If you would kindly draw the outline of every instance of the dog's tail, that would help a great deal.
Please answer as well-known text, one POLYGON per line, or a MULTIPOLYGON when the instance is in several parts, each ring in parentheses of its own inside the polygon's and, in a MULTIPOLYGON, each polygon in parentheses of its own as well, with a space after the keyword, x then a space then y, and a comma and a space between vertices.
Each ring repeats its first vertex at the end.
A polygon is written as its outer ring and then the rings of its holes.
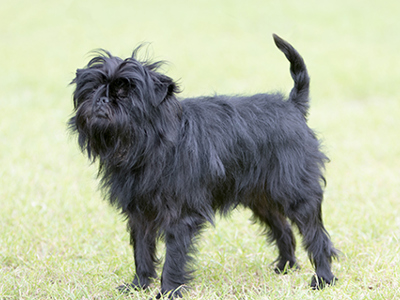
POLYGON ((291 65, 290 66, 291 75, 294 81, 294 86, 290 93, 289 100, 302 112, 304 116, 307 116, 309 107, 309 89, 310 79, 307 70, 306 66, 303 59, 297 51, 287 42, 275 34, 272 34, 276 45, 285 55, 289 61, 291 65))

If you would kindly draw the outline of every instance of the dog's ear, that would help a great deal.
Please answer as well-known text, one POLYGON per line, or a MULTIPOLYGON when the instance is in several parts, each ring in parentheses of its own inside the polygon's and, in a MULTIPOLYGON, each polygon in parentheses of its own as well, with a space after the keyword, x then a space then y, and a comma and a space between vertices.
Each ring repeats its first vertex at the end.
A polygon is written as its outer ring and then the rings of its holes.
POLYGON ((165 75, 157 73, 154 74, 156 74, 153 80, 154 80, 154 91, 155 97, 153 103, 154 106, 158 106, 160 104, 165 100, 174 95, 174 93, 178 92, 178 88, 174 81, 169 77, 165 75))

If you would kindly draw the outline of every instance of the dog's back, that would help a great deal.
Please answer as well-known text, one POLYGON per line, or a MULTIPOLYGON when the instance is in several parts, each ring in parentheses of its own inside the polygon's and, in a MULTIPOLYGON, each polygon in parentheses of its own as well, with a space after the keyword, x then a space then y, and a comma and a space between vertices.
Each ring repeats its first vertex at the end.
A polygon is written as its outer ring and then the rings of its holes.
MULTIPOLYGON (((304 180, 316 182, 314 189, 318 189, 318 194, 323 192, 318 182, 323 181, 322 171, 326 157, 320 150, 319 142, 307 125, 303 113, 295 103, 280 94, 259 94, 248 97, 218 96, 186 99, 181 102, 182 108, 181 126, 175 160, 176 164, 191 165, 191 173, 175 181, 186 187, 195 185, 197 189, 206 189, 213 192, 213 207, 224 212, 229 211, 231 207, 240 204, 247 206, 251 204, 251 196, 256 194, 277 199, 286 210, 290 208, 291 203, 289 199, 298 198, 303 185, 304 180), (314 177, 306 179, 307 175, 314 177)), ((209 202, 204 198, 203 204, 209 202)))

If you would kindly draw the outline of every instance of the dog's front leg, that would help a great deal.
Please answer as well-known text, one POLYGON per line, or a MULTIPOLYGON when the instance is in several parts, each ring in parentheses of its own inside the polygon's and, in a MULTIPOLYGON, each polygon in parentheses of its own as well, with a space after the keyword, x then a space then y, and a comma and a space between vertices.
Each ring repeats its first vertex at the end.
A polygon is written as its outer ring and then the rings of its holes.
POLYGON ((186 216, 177 221, 177 222, 165 230, 166 256, 161 279, 161 292, 155 299, 160 299, 162 295, 168 295, 168 299, 172 299, 178 297, 182 297, 181 291, 186 283, 191 279, 189 265, 192 259, 193 258, 189 255, 194 252, 193 241, 197 233, 198 234, 204 223, 204 219, 198 216, 186 216))
POLYGON ((156 240, 158 233, 157 229, 152 226, 153 224, 139 215, 129 215, 128 228, 130 235, 131 243, 133 247, 136 272, 133 282, 126 287, 128 290, 133 289, 138 290, 147 288, 151 282, 152 279, 157 277, 155 266, 157 262, 156 253, 156 240))

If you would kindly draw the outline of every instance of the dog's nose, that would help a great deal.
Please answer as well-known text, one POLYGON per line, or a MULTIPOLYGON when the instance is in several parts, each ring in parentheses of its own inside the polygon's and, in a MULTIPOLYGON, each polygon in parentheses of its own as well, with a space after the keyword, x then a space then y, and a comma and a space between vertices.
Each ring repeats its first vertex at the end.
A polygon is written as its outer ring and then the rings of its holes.
POLYGON ((109 102, 109 99, 106 97, 101 97, 97 99, 97 104, 99 105, 103 105, 109 102))

